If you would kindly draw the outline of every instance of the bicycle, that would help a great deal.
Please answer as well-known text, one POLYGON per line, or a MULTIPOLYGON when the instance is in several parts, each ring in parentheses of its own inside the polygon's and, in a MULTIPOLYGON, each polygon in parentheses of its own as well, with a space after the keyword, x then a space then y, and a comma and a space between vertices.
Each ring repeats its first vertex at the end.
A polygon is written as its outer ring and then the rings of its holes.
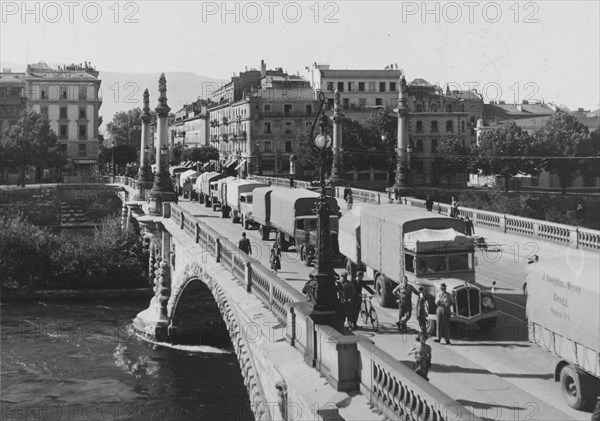
POLYGON ((373 297, 373 295, 362 294, 362 300, 360 313, 361 317, 365 324, 369 324, 370 323, 375 331, 378 331, 379 327, 378 317, 376 312, 373 306, 371 301, 373 297))

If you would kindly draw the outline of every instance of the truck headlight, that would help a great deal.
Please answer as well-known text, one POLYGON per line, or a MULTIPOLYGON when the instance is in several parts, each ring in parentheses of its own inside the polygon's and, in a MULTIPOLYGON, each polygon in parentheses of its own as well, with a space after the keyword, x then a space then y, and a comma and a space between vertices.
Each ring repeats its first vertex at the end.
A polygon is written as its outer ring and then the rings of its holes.
POLYGON ((494 308, 494 303, 491 297, 487 296, 486 296, 482 298, 482 304, 485 308, 492 309, 494 308))

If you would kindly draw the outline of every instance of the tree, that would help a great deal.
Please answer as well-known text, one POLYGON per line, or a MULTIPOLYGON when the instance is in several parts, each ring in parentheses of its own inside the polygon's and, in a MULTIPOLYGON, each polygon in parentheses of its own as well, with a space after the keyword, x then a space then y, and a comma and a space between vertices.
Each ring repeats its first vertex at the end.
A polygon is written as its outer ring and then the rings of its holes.
POLYGON ((398 118, 396 114, 388 109, 373 112, 365 125, 366 135, 372 146, 369 149, 373 155, 370 164, 373 169, 387 171, 389 179, 393 180, 395 172, 397 168, 397 138, 398 118))
POLYGON ((484 175, 499 175, 504 179, 505 191, 508 191, 510 177, 520 174, 525 174, 534 175, 538 173, 539 169, 534 159, 530 158, 535 149, 534 140, 528 133, 520 128, 513 122, 510 123, 495 130, 483 132, 478 145, 474 149, 477 165, 482 171, 484 175))
POLYGON ((447 134, 440 143, 437 148, 437 154, 440 158, 442 166, 446 168, 447 179, 449 185, 453 176, 457 174, 464 174, 472 164, 472 159, 470 155, 470 151, 465 144, 465 137, 451 134, 447 134))
MULTIPOLYGON (((114 148, 114 161, 115 165, 122 167, 134 162, 138 159, 138 154, 137 150, 134 146, 130 145, 115 145, 114 148)), ((99 155, 99 162, 105 164, 112 163, 113 152, 112 148, 102 147, 101 145, 99 155)))
POLYGON ((573 115, 562 112, 558 112, 549 119, 544 126, 534 134, 539 144, 539 150, 541 155, 545 158, 542 163, 542 168, 553 174, 557 174, 560 180, 562 192, 564 195, 567 188, 572 180, 583 171, 585 160, 577 157, 582 157, 591 152, 590 136, 588 128, 583 124, 573 115))
POLYGON ((581 169, 581 175, 587 180, 592 180, 595 178, 600 177, 600 130, 598 129, 590 133, 589 141, 584 142, 582 154, 587 157, 583 163, 581 169))
POLYGON ((141 128, 142 124, 141 119, 142 110, 138 107, 128 111, 117 112, 113 117, 113 120, 107 124, 106 128, 112 140, 118 145, 130 145, 137 149, 139 149, 141 141, 141 128))
POLYGON ((21 180, 24 180, 27 167, 31 165, 36 166, 36 181, 41 181, 41 177, 44 169, 62 165, 67 161, 60 148, 56 135, 50 127, 48 119, 42 115, 38 113, 30 111, 24 111, 18 121, 7 130, 3 154, 7 163, 19 169, 21 180))
POLYGON ((212 146, 204 145, 203 146, 186 149, 184 149, 182 155, 181 160, 186 161, 198 162, 202 163, 206 163, 212 160, 219 160, 219 153, 218 149, 212 146))

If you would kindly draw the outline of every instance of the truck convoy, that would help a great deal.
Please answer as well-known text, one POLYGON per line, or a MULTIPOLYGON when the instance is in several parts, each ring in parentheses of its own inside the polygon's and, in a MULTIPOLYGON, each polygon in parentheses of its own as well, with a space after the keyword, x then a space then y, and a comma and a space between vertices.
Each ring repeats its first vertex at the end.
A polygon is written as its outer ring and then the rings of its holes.
POLYGON ((475 270, 474 239, 465 235, 465 221, 443 216, 435 216, 421 209, 409 209, 392 205, 360 205, 346 213, 339 221, 339 251, 346 259, 348 273, 354 273, 358 270, 364 270, 367 276, 374 280, 374 288, 380 305, 389 307, 396 303, 391 290, 406 276, 415 288, 423 287, 428 311, 429 332, 435 329, 435 296, 441 284, 445 283, 453 295, 455 302, 450 320, 470 324, 476 323, 481 327, 496 326, 497 312, 494 297, 475 285, 475 270))
POLYGON ((236 179, 235 177, 227 176, 228 177, 221 178, 214 180, 209 183, 210 191, 210 196, 211 204, 213 211, 221 210, 222 217, 226 217, 227 215, 224 211, 222 205, 225 199, 226 186, 228 182, 235 181, 236 179))
MULTIPOLYGON (((279 243, 283 251, 287 251, 291 246, 295 246, 305 264, 310 265, 315 255, 317 222, 316 207, 319 194, 304 188, 292 189, 265 187, 254 188, 252 195, 252 214, 243 216, 244 222, 251 218, 252 223, 258 225, 262 240, 268 240, 271 231, 277 231, 279 243)), ((335 198, 328 197, 327 199, 330 209, 330 228, 332 235, 331 243, 336 253, 339 207, 335 198)))
POLYGON ((575 409, 581 410, 592 407, 600 393, 600 257, 597 252, 568 248, 564 255, 549 257, 540 256, 539 261, 528 265, 526 278, 527 298, 526 308, 529 340, 559 357, 553 372, 555 381, 560 382, 563 396, 568 405, 575 409))

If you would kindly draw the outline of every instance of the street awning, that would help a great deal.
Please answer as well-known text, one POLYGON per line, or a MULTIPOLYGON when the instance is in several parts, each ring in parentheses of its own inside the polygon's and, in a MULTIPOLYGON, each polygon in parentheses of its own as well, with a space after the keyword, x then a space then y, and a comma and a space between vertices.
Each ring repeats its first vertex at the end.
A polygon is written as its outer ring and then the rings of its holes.
POLYGON ((225 165, 223 167, 230 169, 228 168, 230 168, 237 163, 237 159, 233 159, 228 161, 227 161, 225 165))
POLYGON ((241 168, 246 164, 247 160, 245 159, 244 159, 236 166, 235 170, 239 170, 241 168))
POLYGON ((211 164, 211 162, 208 162, 204 164, 202 168, 204 169, 202 170, 206 170, 211 164))

